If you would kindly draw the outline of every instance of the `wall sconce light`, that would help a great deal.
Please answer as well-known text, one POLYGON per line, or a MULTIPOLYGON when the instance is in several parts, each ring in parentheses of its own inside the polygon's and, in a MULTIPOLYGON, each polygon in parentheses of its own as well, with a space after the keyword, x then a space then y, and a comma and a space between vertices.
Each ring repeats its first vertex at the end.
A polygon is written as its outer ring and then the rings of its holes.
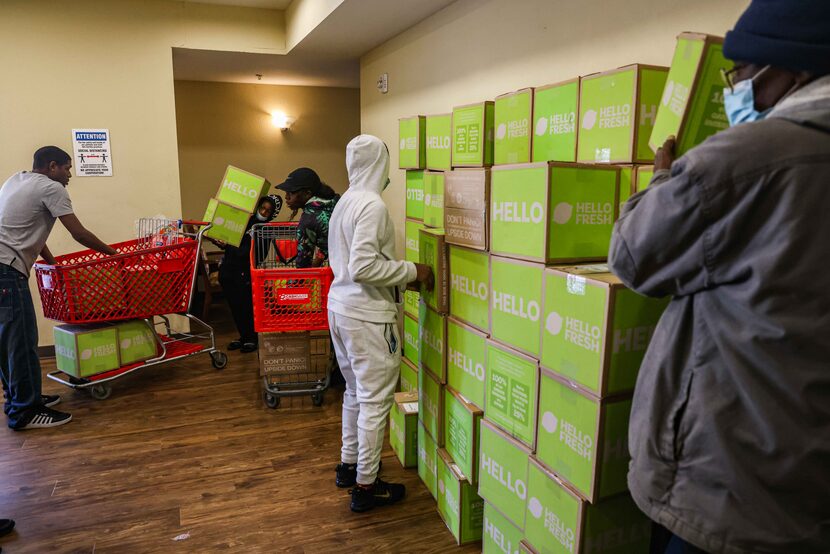
POLYGON ((274 111, 276 112, 271 112, 271 116, 272 124, 283 131, 288 131, 294 122, 296 120, 282 112, 274 111))

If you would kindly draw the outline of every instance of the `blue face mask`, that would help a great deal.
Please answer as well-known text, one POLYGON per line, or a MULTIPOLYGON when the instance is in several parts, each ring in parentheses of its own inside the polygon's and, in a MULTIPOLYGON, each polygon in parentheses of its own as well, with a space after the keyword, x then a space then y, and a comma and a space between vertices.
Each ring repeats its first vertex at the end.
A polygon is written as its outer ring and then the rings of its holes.
POLYGON ((735 84, 732 88, 725 88, 723 94, 725 111, 731 127, 743 123, 761 120, 769 113, 770 109, 760 112, 755 109, 753 82, 757 77, 767 69, 767 66, 756 74, 752 79, 746 79, 735 84))

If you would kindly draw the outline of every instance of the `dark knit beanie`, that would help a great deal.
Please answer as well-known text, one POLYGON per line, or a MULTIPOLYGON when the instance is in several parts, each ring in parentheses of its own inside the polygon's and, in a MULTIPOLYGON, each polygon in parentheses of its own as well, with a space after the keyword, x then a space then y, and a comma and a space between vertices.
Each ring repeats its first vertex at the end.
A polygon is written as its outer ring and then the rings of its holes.
POLYGON ((762 65, 769 65, 795 71, 806 71, 819 75, 830 74, 830 0, 753 0, 747 9, 737 21, 733 30, 726 33, 723 50, 726 57, 732 60, 762 65))

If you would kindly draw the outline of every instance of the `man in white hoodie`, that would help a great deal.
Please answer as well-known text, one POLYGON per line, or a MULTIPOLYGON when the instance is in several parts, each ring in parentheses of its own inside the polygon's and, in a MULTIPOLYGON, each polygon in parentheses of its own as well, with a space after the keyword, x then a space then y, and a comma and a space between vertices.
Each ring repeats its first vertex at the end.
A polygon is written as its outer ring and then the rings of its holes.
POLYGON ((336 467, 336 485, 342 488, 351 487, 351 509, 357 513, 400 500, 406 494, 403 484, 386 483, 378 477, 385 427, 399 374, 401 350, 397 321, 402 289, 411 284, 422 283, 431 289, 435 281, 429 266, 396 260, 394 227, 381 194, 389 182, 389 152, 382 140, 370 135, 359 135, 348 144, 345 152, 350 186, 333 211, 329 226, 329 254, 334 276, 328 299, 329 322, 336 355, 346 384, 343 402, 341 463, 336 467))

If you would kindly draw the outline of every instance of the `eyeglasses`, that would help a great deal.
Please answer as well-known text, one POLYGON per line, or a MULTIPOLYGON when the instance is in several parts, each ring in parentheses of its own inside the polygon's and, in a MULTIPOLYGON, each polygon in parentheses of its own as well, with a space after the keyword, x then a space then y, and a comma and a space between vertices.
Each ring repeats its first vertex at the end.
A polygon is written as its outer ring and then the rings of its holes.
POLYGON ((728 70, 721 68, 720 71, 721 77, 726 87, 730 88, 730 92, 734 92, 734 87, 736 83, 734 79, 737 74, 744 66, 735 66, 728 70))

